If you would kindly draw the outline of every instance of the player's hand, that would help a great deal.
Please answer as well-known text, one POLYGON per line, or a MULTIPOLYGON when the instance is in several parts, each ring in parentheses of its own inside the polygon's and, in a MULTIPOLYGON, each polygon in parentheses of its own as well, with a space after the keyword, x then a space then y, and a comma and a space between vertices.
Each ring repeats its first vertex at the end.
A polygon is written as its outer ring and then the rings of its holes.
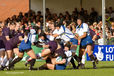
POLYGON ((43 48, 48 48, 50 46, 48 45, 43 45, 43 48))
POLYGON ((47 35, 50 33, 46 32, 44 33, 47 35))

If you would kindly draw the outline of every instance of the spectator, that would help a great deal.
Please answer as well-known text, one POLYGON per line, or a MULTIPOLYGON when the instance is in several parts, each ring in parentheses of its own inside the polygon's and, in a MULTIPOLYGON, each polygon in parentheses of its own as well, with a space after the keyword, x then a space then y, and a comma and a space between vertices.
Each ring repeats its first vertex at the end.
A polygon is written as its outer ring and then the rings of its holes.
POLYGON ((91 7, 90 19, 92 23, 95 21, 97 21, 98 14, 93 7, 92 9, 91 7))
POLYGON ((114 36, 113 38, 111 32, 108 32, 108 36, 107 43, 109 45, 114 45, 114 36))
POLYGON ((98 39, 98 45, 103 45, 103 34, 101 33, 99 33, 100 39, 98 39))

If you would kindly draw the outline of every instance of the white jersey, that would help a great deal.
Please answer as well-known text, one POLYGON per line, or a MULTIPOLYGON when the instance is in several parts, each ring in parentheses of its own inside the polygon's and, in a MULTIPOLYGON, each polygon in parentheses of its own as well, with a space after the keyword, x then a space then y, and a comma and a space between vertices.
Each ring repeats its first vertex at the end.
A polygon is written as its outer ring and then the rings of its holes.
MULTIPOLYGON (((58 34, 59 35, 59 30, 55 29, 53 32, 53 34, 58 34)), ((59 39, 61 37, 59 36, 57 36, 56 39, 59 39)))
POLYGON ((47 35, 47 38, 51 41, 53 41, 55 37, 51 36, 52 35, 47 35))
POLYGON ((36 31, 33 29, 31 29, 30 32, 29 41, 31 41, 31 43, 36 42, 37 41, 36 37, 36 33, 35 35, 36 31))
POLYGON ((70 39, 75 37, 73 33, 67 28, 66 28, 63 26, 61 26, 59 30, 55 29, 56 30, 52 33, 54 34, 56 34, 60 35, 56 38, 60 38, 67 42, 68 41, 70 41, 70 39))
POLYGON ((79 24, 76 28, 76 33, 80 36, 82 36, 84 33, 85 32, 88 34, 86 35, 90 35, 88 24, 84 23, 82 23, 82 24, 79 28, 79 24))
POLYGON ((99 38, 101 39, 98 39, 98 45, 103 45, 103 38, 99 38))
POLYGON ((31 42, 32 43, 37 41, 36 36, 36 34, 31 34, 29 39, 31 42))
POLYGON ((72 56, 72 52, 70 51, 65 51, 65 53, 67 57, 67 65, 71 60, 72 56))

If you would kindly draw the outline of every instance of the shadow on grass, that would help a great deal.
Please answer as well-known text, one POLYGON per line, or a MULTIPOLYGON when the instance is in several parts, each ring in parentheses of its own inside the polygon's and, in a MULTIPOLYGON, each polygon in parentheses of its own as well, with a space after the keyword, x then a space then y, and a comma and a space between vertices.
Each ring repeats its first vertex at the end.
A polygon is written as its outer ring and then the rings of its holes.
POLYGON ((101 69, 113 68, 114 68, 114 66, 100 66, 102 67, 97 67, 101 69))
MULTIPOLYGON (((15 71, 22 70, 29 70, 29 68, 27 67, 17 67, 12 70, 10 71, 17 70, 15 71)), ((108 68, 109 69, 114 68, 114 66, 99 66, 101 67, 97 67, 97 69, 107 69, 108 68)), ((67 70, 84 70, 84 69, 78 69, 68 68, 64 69, 67 70)), ((94 69, 92 67, 88 67, 90 68, 86 67, 85 66, 85 70, 88 69, 89 70, 90 69, 94 69)), ((35 68, 36 70, 36 67, 35 68)))
POLYGON ((18 70, 16 71, 21 70, 29 70, 29 68, 25 67, 18 67, 17 69, 17 67, 13 69, 10 70, 18 70))

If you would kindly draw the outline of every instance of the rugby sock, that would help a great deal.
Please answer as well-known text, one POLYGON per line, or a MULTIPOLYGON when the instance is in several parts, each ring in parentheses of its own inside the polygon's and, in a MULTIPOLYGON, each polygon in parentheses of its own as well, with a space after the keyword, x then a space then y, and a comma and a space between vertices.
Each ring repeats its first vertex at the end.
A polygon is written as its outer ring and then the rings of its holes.
POLYGON ((36 61, 36 59, 31 59, 33 60, 29 61, 30 65, 29 70, 35 70, 33 67, 36 61))
POLYGON ((11 63, 13 59, 11 57, 9 60, 9 65, 11 63))
POLYGON ((36 61, 36 59, 33 59, 29 61, 30 65, 30 66, 34 66, 34 65, 36 61))
POLYGON ((2 67, 2 65, 4 58, 1 58, 0 64, 2 67))
POLYGON ((71 58, 71 61, 70 61, 73 66, 74 70, 76 67, 76 66, 73 58, 71 58))
POLYGON ((0 70, 4 70, 5 67, 7 62, 7 57, 6 55, 3 59, 3 62, 2 60, 0 70))
POLYGON ((11 57, 8 61, 7 59, 7 62, 5 66, 7 66, 8 67, 12 60, 12 59, 11 57))
POLYGON ((76 55, 74 56, 73 56, 78 63, 81 63, 81 59, 76 55))
POLYGON ((75 56, 73 56, 78 63, 77 69, 80 67, 82 58, 78 57, 76 54, 75 56))
POLYGON ((3 61, 3 58, 0 58, 0 66, 3 61))
POLYGON ((2 60, 0 56, 0 65, 2 61, 2 60))
POLYGON ((81 63, 82 61, 82 64, 85 64, 85 59, 86 61, 85 56, 84 54, 82 57, 81 63))
POLYGON ((96 59, 93 54, 89 56, 91 60, 93 63, 93 68, 96 69, 95 59, 96 59))
POLYGON ((5 67, 5 66, 7 62, 7 56, 5 56, 2 63, 1 62, 1 66, 5 67))
POLYGON ((17 58, 19 57, 17 56, 15 56, 12 61, 16 59, 17 58))
POLYGON ((10 67, 13 66, 15 66, 13 65, 20 61, 23 59, 19 57, 15 57, 11 63, 10 62, 10 67))
POLYGON ((33 59, 30 58, 26 61, 25 66, 28 66, 26 65, 31 63, 33 59))
POLYGON ((37 53, 39 54, 36 54, 37 59, 41 59, 42 58, 41 53, 37 53))
POLYGON ((95 58, 93 54, 92 54, 89 56, 92 62, 94 62, 95 58))
POLYGON ((41 53, 39 53, 40 58, 41 57, 41 53))
POLYGON ((97 68, 95 62, 93 62, 93 69, 96 69, 97 68))
POLYGON ((26 65, 30 63, 28 62, 32 60, 30 56, 28 56, 27 55, 26 60, 25 66, 28 66, 26 65))
POLYGON ((26 59, 27 62, 30 58, 30 56, 27 56, 26 59))

